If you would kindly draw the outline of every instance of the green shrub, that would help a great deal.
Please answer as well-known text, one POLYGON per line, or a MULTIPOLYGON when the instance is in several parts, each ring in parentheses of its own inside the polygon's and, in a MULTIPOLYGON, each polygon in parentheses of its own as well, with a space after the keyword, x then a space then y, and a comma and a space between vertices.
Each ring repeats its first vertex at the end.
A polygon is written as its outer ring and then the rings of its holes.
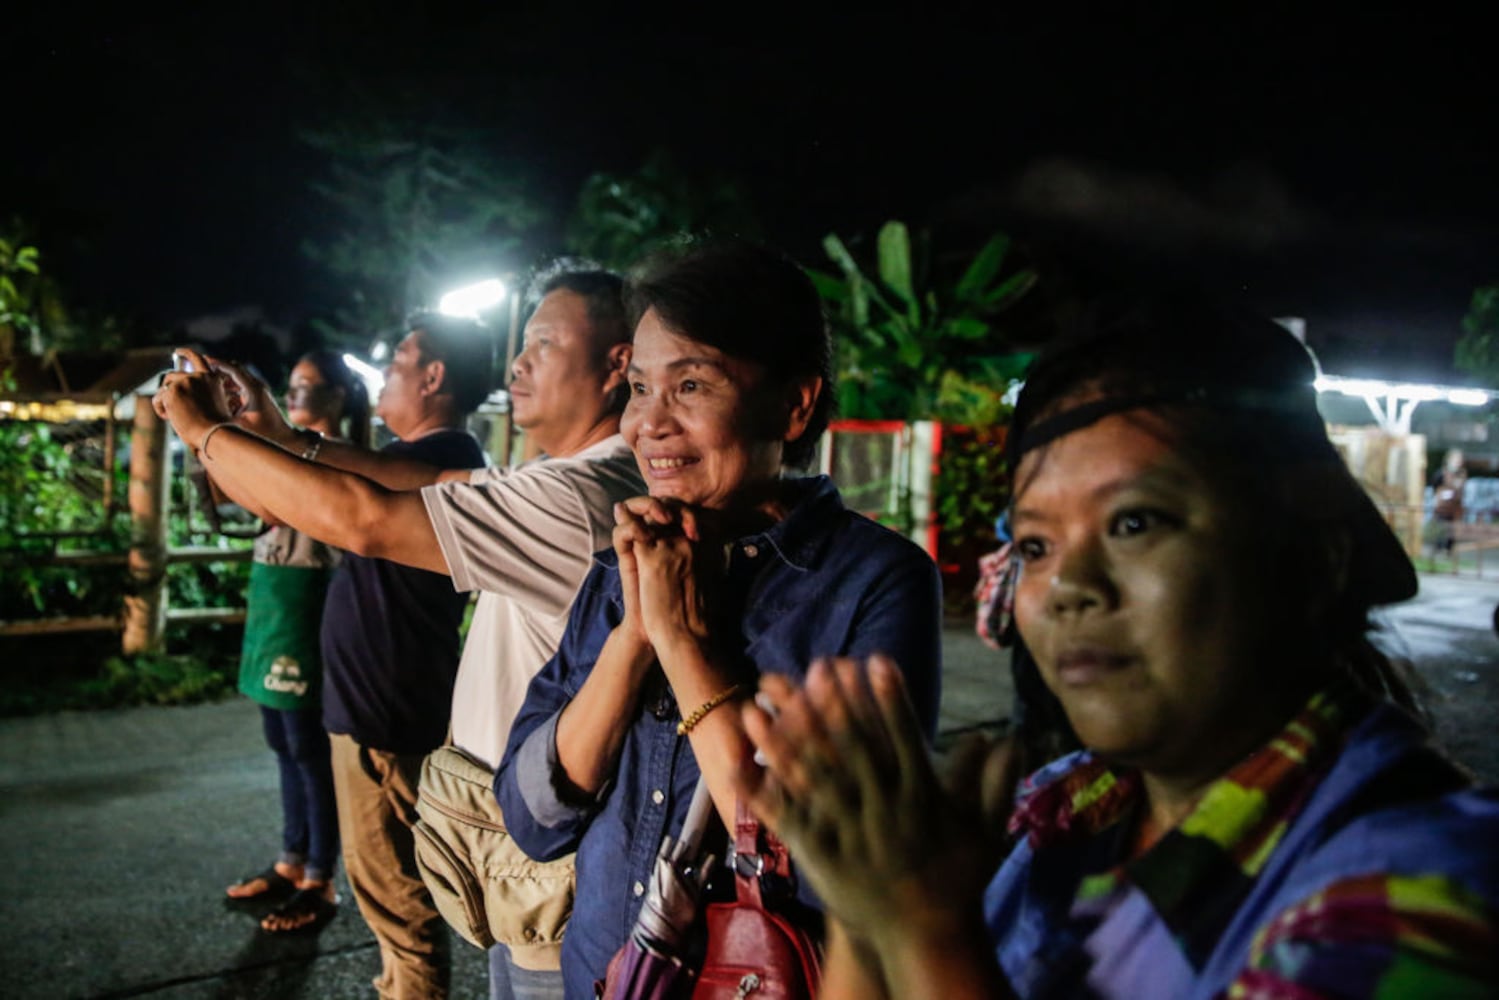
POLYGON ((94 707, 142 704, 170 705, 194 703, 222 697, 233 689, 227 671, 215 667, 196 656, 183 654, 140 654, 128 657, 114 656, 105 661, 100 676, 77 686, 82 699, 94 707))
POLYGON ((146 704, 163 705, 189 704, 219 699, 233 693, 238 661, 206 641, 194 641, 190 652, 122 656, 108 652, 118 648, 118 636, 99 634, 88 636, 35 637, 27 641, 7 640, 0 648, 9 653, 19 653, 34 664, 42 657, 36 650, 45 642, 49 664, 46 670, 27 669, 24 664, 12 664, 0 688, 0 716, 29 715, 52 711, 104 709, 146 704))

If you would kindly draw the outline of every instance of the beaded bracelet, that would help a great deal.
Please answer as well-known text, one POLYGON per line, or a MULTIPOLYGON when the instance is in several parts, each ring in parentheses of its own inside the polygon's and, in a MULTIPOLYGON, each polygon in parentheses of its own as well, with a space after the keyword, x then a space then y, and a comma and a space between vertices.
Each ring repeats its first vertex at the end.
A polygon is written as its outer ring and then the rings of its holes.
POLYGON ((679 736, 685 736, 713 710, 743 691, 743 685, 735 684, 717 693, 710 698, 678 723, 676 731, 679 736))

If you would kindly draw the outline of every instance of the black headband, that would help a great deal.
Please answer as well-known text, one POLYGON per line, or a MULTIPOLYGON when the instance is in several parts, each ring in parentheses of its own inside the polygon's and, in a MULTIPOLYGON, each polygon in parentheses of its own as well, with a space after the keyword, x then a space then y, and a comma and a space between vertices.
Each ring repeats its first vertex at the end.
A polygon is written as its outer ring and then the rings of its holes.
POLYGON ((1222 390, 1198 385, 1102 397, 1079 405, 1032 424, 1021 433, 1011 457, 1014 464, 1026 453, 1111 415, 1126 411, 1168 404, 1184 404, 1205 406, 1212 409, 1252 414, 1281 423, 1280 432, 1285 433, 1287 426, 1306 422, 1308 417, 1314 418, 1316 437, 1325 440, 1325 431, 1316 410, 1314 397, 1299 399, 1292 394, 1239 388, 1222 390))

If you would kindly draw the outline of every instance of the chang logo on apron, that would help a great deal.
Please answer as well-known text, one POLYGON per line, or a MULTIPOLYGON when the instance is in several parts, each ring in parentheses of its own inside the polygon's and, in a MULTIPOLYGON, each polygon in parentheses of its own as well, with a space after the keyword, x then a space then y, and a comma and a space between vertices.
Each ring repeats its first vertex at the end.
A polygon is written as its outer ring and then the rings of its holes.
POLYGON ((307 693, 308 683, 302 676, 299 661, 289 656, 283 655, 277 657, 272 663, 270 670, 264 677, 263 683, 266 690, 303 696, 307 693))

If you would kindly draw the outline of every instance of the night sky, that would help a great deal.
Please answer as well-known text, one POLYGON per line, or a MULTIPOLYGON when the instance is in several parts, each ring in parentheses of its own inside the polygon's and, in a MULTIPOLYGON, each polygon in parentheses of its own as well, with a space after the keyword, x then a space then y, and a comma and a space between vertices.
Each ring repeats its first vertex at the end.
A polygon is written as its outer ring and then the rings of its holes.
MULTIPOLYGON (((487 129, 496 155, 526 179, 538 202, 560 222, 589 172, 634 170, 651 149, 668 147, 688 170, 740 177, 768 239, 820 267, 822 233, 870 233, 887 217, 933 226, 952 245, 974 244, 1000 226, 1029 241, 1192 277, 1276 315, 1303 315, 1329 369, 1439 374, 1474 286, 1499 280, 1499 81, 1478 15, 1407 5, 1398 13, 1304 14, 1307 4, 1148 14, 1053 3, 1043 12, 827 14, 759 5, 716 5, 699 21, 561 5, 313 3, 169 14, 58 3, 7 16, 5 119, 0 137, 0 217, 27 219, 69 301, 169 324, 253 305, 287 327, 328 306, 340 293, 298 251, 329 224, 311 184, 325 164, 297 135, 338 115, 350 91, 412 95, 438 119, 487 129)), ((542 249, 562 247, 556 227, 541 232, 542 249)))

